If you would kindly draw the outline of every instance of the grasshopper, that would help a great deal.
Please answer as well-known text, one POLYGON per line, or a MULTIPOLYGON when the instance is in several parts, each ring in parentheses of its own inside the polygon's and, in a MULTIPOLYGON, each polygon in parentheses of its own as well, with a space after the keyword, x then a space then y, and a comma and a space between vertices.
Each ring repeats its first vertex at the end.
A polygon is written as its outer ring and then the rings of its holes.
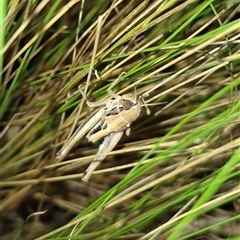
POLYGON ((88 106, 93 107, 97 107, 105 105, 96 111, 84 121, 84 123, 80 125, 73 135, 69 140, 57 154, 57 159, 63 159, 70 150, 85 134, 90 142, 95 142, 103 138, 103 141, 100 145, 96 156, 83 175, 82 180, 86 182, 88 181, 93 172, 110 151, 114 148, 121 138, 125 130, 127 135, 130 135, 130 130, 131 124, 139 118, 142 114, 143 107, 145 107, 147 114, 150 114, 150 110, 148 109, 147 105, 144 101, 144 97, 137 97, 136 92, 136 88, 134 88, 134 94, 125 94, 121 96, 114 93, 112 89, 116 84, 124 73, 122 73, 114 82, 107 91, 111 98, 112 99, 102 102, 89 102, 86 98, 85 94, 81 90, 83 97, 86 101, 88 106))
POLYGON ((94 133, 90 131, 87 137, 89 141, 94 142, 102 138, 105 138, 100 146, 96 156, 93 161, 87 169, 84 174, 82 180, 87 182, 92 173, 97 167, 100 163, 105 157, 98 154, 106 153, 110 152, 114 148, 121 138, 125 130, 127 137, 130 133, 131 124, 139 118, 142 114, 142 107, 145 106, 147 110, 147 113, 151 113, 150 112, 147 107, 142 98, 137 98, 132 94, 124 94, 119 101, 120 107, 118 106, 109 113, 111 114, 104 116, 104 121, 101 125, 100 130, 94 133), (114 112, 117 110, 117 113, 114 112))

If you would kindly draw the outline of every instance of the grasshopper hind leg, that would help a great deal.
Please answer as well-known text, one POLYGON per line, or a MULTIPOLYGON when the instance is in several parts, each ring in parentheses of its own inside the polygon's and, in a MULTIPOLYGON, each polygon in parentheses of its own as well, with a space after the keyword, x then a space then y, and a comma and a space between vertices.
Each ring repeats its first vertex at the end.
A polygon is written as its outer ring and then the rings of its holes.
POLYGON ((118 132, 116 133, 112 133, 104 138, 104 139, 100 146, 95 158, 94 159, 87 169, 83 174, 82 180, 86 182, 87 182, 96 168, 98 167, 102 160, 104 160, 107 155, 117 144, 121 138, 123 134, 123 132, 118 132))

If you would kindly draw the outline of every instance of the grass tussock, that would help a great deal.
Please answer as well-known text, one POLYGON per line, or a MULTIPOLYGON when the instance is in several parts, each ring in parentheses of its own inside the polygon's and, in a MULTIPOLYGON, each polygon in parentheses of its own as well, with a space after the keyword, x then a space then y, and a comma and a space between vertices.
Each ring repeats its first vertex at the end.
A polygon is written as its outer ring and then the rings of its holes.
POLYGON ((25 1, 1 1, 0 5, 1 91, 0 131, 1 143, 1 239, 152 239, 235 239, 239 236, 240 206, 239 198, 240 138, 240 103, 239 99, 240 71, 240 6, 238 1, 198 1, 194 0, 184 1, 169 0, 123 1, 107 0, 25 1), (83 137, 63 160, 58 160, 55 155, 74 131, 94 109, 88 107, 79 90, 80 85, 92 102, 107 99, 107 88, 123 71, 127 72, 113 90, 119 94, 133 91, 135 85, 138 94, 148 93, 147 103, 166 103, 150 106, 151 115, 144 115, 132 125, 130 136, 124 135, 120 142, 95 171, 88 183, 81 181, 82 174, 93 159, 100 143, 90 143, 83 137), (93 69, 98 70, 99 80, 93 73, 93 69))

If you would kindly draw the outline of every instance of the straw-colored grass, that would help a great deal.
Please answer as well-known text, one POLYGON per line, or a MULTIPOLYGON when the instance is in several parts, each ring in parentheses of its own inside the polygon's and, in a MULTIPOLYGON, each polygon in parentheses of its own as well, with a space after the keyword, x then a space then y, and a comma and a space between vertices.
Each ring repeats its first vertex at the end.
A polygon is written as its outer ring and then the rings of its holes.
POLYGON ((138 1, 108 0, 24 1, 0 1, 1 97, 1 229, 1 239, 143 239, 236 239, 240 234, 240 187, 239 183, 240 171, 240 104, 239 97, 240 75, 240 23, 239 18, 240 6, 238 1, 154 0, 138 1), (149 107, 152 115, 144 115, 132 124, 130 137, 125 135, 96 170, 86 184, 81 180, 82 174, 96 155, 100 142, 92 144, 84 137, 70 151, 64 159, 58 160, 55 156, 76 129, 93 111, 86 103, 79 90, 80 84, 90 101, 108 100, 107 88, 123 71, 127 72, 113 90, 119 94, 133 91, 135 85, 138 94, 148 93, 147 103, 166 103, 149 107), (93 73, 93 69, 98 70, 99 80, 93 73))

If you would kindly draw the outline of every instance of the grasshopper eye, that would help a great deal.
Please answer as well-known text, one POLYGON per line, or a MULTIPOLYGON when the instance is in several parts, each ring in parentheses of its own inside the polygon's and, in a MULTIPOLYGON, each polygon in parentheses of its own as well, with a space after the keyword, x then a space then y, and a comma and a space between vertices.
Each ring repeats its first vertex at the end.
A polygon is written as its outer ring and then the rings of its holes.
POLYGON ((123 108, 124 110, 128 110, 132 108, 135 104, 129 100, 123 100, 123 108))

